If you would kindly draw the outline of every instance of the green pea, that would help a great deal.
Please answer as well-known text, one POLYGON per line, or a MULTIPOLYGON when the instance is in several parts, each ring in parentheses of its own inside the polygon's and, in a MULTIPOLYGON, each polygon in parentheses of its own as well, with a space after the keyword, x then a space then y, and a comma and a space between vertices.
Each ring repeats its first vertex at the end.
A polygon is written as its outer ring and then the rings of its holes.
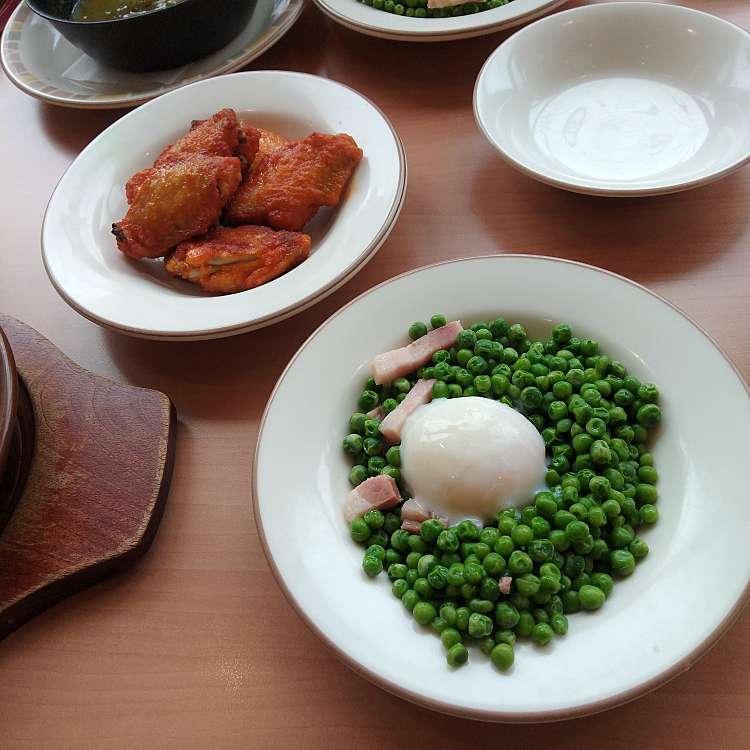
MULTIPOLYGON (((476 584, 480 583, 484 575, 483 566, 475 562, 465 562, 464 567, 464 581, 470 584, 476 584)), ((502 564, 504 570, 505 565, 505 561, 503 559, 502 564)))
POLYGON ((451 603, 445 603, 441 605, 439 612, 439 616, 446 622, 449 627, 455 626, 456 618, 456 610, 455 606, 451 603))
POLYGON ((614 585, 612 577, 605 573, 601 572, 596 572, 591 575, 591 584, 597 587, 604 593, 605 597, 609 597, 614 585))
POLYGON ((365 550, 365 556, 370 555, 377 557, 382 561, 385 561, 386 557, 386 551, 381 545, 377 544, 372 544, 365 550))
POLYGON ((460 542, 456 532, 450 529, 444 529, 439 535, 437 539, 437 546, 440 550, 450 552, 455 552, 459 547, 460 542))
POLYGON ((579 599, 581 607, 586 610, 597 610, 603 605, 606 597, 604 592, 599 588, 592 585, 582 585, 579 591, 579 599))
MULTIPOLYGON (((511 537, 506 535, 499 536, 493 547, 494 551, 499 554, 507 560, 515 549, 515 545, 511 537)), ((514 520, 512 524, 516 524, 514 520)))
MULTIPOLYGON (((378 456, 382 453, 383 447, 382 439, 373 437, 368 437, 364 439, 363 444, 364 451, 366 455, 371 457, 378 456)), ((383 464, 385 464, 384 460, 383 464)))
POLYGON ((465 365, 467 370, 474 376, 482 375, 486 373, 488 369, 487 361, 482 356, 472 356, 465 365))
MULTIPOLYGON (((422 322, 415 322, 409 327, 408 332, 409 337, 412 341, 418 339, 427 334, 427 326, 422 322)), ((403 5, 402 7, 402 15, 403 13, 403 5)))
POLYGON ((370 577, 376 577, 383 569, 383 561, 378 557, 374 555, 365 555, 363 559, 362 566, 365 573, 370 577))
POLYGON ((393 595, 400 599, 402 599, 404 595, 409 589, 409 585, 407 581, 403 579, 395 579, 392 584, 392 591, 393 595))
POLYGON ((447 580, 450 585, 458 586, 462 586, 465 582, 464 574, 465 568, 462 563, 454 563, 448 570, 447 580))
POLYGON ((437 590, 442 590, 447 588, 448 584, 448 568, 441 564, 439 564, 432 568, 427 575, 427 580, 432 587, 437 590))
POLYGON ((636 484, 636 499, 643 504, 654 504, 658 498, 658 493, 657 489, 653 484, 636 484))
POLYGON ((452 627, 448 627, 441 632, 441 640, 443 645, 447 650, 457 644, 461 644, 463 640, 461 633, 456 629, 452 627))
POLYGON ((518 623, 520 618, 520 614, 517 608, 513 605, 507 602, 500 602, 495 607, 495 621, 500 628, 507 629, 513 629, 518 623))
POLYGON ((564 612, 566 614, 571 614, 579 611, 580 609, 579 592, 571 589, 562 593, 561 598, 563 602, 564 612))
POLYGON ((640 520, 645 524, 651 525, 656 523, 658 519, 658 510, 653 504, 645 504, 640 507, 639 512, 640 520))
POLYGON ((449 389, 448 384, 441 380, 436 380, 433 385, 432 390, 432 398, 435 399, 443 398, 447 398, 449 394, 449 389))
POLYGON ((554 636, 554 632, 549 624, 544 622, 540 622, 535 624, 531 632, 531 638, 537 645, 546 646, 551 641, 554 636))
POLYGON ((431 623, 435 618, 437 614, 433 605, 426 601, 420 601, 413 607, 412 614, 415 620, 421 625, 426 625, 431 623))
POLYGON ((410 548, 414 553, 418 553, 423 554, 429 551, 429 546, 420 535, 411 534, 408 539, 408 544, 410 548))
POLYGON ((633 531, 624 526, 622 526, 612 530, 609 541, 611 547, 618 549, 629 547, 634 538, 633 531))
POLYGON ((508 568, 512 576, 523 575, 530 572, 533 568, 533 562, 529 556, 524 552, 520 550, 514 550, 511 554, 508 560, 508 568))
POLYGON ((411 612, 420 601, 419 595, 411 589, 407 589, 402 598, 402 602, 405 608, 411 612))
POLYGON ((534 536, 533 532, 530 527, 524 524, 516 525, 511 532, 511 538, 514 543, 519 546, 524 546, 528 544, 533 540, 534 536))
POLYGON ((525 637, 530 637, 535 626, 535 621, 533 615, 527 611, 520 612, 519 620, 515 628, 516 636, 525 637))
POLYGON ((447 662, 452 667, 460 667, 468 661, 468 651, 462 643, 455 643, 447 652, 447 662))
POLYGON ((392 532, 390 540, 391 547, 392 547, 398 551, 404 552, 410 550, 408 541, 410 536, 409 532, 400 528, 398 528, 392 532))
POLYGON ((643 405, 638 409, 636 417, 639 424, 644 427, 650 427, 657 424, 661 419, 661 410, 658 405, 649 403, 643 405))
POLYGON ((493 623, 491 619, 484 614, 477 612, 472 612, 469 618, 468 625, 468 633, 472 638, 477 639, 483 638, 489 636, 493 630, 493 623))
POLYGON ((345 452, 351 455, 356 455, 362 452, 363 446, 362 438, 358 433, 353 433, 346 436, 343 440, 342 447, 345 452))
POLYGON ((614 574, 622 577, 626 577, 632 574, 635 568, 635 559, 630 551, 622 549, 611 551, 610 558, 610 565, 614 574))
POLYGON ((460 348, 473 349, 477 341, 477 334, 470 329, 465 329, 460 331, 456 340, 456 345, 460 348))
POLYGON ((558 635, 565 635, 568 630, 568 619, 563 613, 559 613, 551 616, 550 621, 550 625, 554 633, 558 635))
POLYGON ((517 637, 513 630, 509 629, 501 629, 496 631, 493 635, 494 639, 496 643, 505 643, 511 646, 515 645, 517 637))
MULTIPOLYGON (((392 564, 398 564, 402 562, 401 555, 395 550, 390 548, 386 550, 385 565, 389 566, 392 564)), ((386 537, 387 540, 387 534, 386 537)))
POLYGON ((356 518, 351 522, 350 529, 350 533, 353 540, 359 544, 366 542, 369 538, 371 534, 371 529, 363 518, 356 518))
POLYGON ((471 612, 468 607, 463 606, 456 609, 456 628, 462 632, 468 631, 468 625, 469 619, 471 612))
POLYGON ((438 616, 436 616, 430 624, 433 629, 439 634, 443 632, 448 627, 447 623, 438 616))
POLYGON ((540 585, 540 579, 531 573, 525 574, 515 578, 514 582, 519 593, 526 596, 531 596, 539 591, 540 585))
POLYGON ((649 548, 646 542, 641 539, 635 538, 630 544, 628 548, 630 552, 636 560, 641 559, 647 555, 649 551, 649 548))
POLYGON ((444 529, 442 523, 436 519, 427 519, 421 523, 420 530, 420 535, 427 544, 434 544, 437 540, 440 534, 444 529))
POLYGON ((495 645, 490 652, 490 658, 494 666, 501 671, 505 672, 511 668, 514 662, 514 653, 512 645, 504 642, 495 645))

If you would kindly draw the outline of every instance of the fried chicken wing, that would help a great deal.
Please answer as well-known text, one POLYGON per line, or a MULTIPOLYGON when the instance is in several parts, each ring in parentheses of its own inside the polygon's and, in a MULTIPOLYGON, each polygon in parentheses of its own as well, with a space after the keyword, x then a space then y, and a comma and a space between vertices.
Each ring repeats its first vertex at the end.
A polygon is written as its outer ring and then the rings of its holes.
MULTIPOLYGON (((251 171, 256 170, 262 161, 266 156, 284 146, 289 142, 287 138, 275 132, 263 129, 258 129, 259 137, 259 143, 256 155, 250 167, 251 171)), ((242 127, 246 127, 245 122, 242 127)))
POLYGON ((164 255, 179 243, 205 233, 219 219, 222 210, 241 182, 241 164, 239 158, 207 156, 193 154, 173 162, 168 162, 152 169, 139 186, 124 219, 113 225, 112 231, 122 252, 134 258, 156 258, 164 255))
POLYGON ((309 255, 311 240, 307 234, 285 231, 275 231, 267 227, 255 226, 245 226, 230 228, 218 226, 214 228, 203 238, 181 243, 170 256, 165 259, 165 268, 171 274, 200 285, 206 290, 213 293, 233 293, 257 287, 275 278, 305 260, 309 255))
POLYGON ((192 122, 190 131, 175 142, 164 149, 155 160, 152 168, 146 169, 133 175, 126 185, 126 195, 128 202, 132 203, 139 188, 149 178, 152 169, 181 160, 188 156, 195 155, 226 157, 236 156, 242 160, 243 172, 252 164, 258 151, 260 131, 250 126, 240 126, 235 111, 228 108, 219 111, 206 120, 196 120, 192 122))
POLYGON ((229 225, 262 224, 278 229, 298 231, 310 220, 321 206, 336 206, 340 200, 343 190, 363 155, 354 140, 347 134, 329 135, 314 133, 304 139, 288 143, 269 154, 246 177, 225 211, 224 220, 229 225))

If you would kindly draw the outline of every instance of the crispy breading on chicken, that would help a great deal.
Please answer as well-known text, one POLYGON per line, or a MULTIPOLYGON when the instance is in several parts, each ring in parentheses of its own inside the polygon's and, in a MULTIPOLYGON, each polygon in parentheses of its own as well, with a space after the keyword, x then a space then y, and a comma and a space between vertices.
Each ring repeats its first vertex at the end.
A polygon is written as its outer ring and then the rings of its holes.
POLYGON ((158 155, 152 167, 141 171, 132 176, 126 185, 126 196, 129 203, 133 202, 138 189, 151 173, 151 169, 173 163, 191 155, 198 155, 224 157, 240 157, 244 172, 256 158, 260 139, 260 131, 248 125, 240 125, 234 110, 227 108, 221 110, 205 120, 193 120, 189 132, 167 147, 158 155))
POLYGON ((255 226, 244 226, 233 228, 216 226, 203 238, 181 243, 170 256, 165 259, 165 268, 171 274, 200 285, 204 289, 213 293, 232 293, 255 288, 275 278, 305 260, 309 255, 311 240, 307 234, 285 231, 276 231, 267 227, 255 226))
POLYGON ((164 255, 179 243, 205 233, 217 222, 225 205, 238 188, 242 178, 240 160, 236 157, 220 157, 195 154, 150 169, 136 191, 123 221, 113 224, 112 231, 122 252, 134 258, 156 258, 164 255))
POLYGON ((344 189, 363 154, 353 139, 347 134, 330 135, 314 133, 303 139, 290 142, 267 155, 246 177, 225 211, 224 220, 228 225, 255 224, 268 225, 276 229, 299 231, 314 215, 321 206, 334 206, 338 204, 344 189))

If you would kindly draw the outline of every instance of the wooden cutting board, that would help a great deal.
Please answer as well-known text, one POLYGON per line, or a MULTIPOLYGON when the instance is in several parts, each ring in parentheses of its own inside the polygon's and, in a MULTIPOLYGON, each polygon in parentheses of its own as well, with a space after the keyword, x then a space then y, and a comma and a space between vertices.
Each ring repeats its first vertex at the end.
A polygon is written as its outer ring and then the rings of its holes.
POLYGON ((52 604, 132 564, 151 545, 162 516, 172 474, 177 416, 169 398, 160 392, 119 384, 88 372, 71 361, 38 332, 11 317, 0 315, 0 324, 11 344, 18 371, 33 402, 36 437, 29 477, 14 513, 0 535, 0 639, 52 604))

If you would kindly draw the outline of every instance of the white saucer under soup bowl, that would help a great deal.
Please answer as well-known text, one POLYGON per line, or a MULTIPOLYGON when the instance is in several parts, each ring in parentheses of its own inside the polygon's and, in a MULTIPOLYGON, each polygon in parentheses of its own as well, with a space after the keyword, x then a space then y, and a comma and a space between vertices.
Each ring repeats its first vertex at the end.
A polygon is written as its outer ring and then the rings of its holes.
POLYGON ((750 35, 739 27, 709 14, 679 6, 637 2, 622 2, 581 7, 540 20, 506 40, 487 60, 476 83, 474 98, 475 115, 481 130, 507 161, 528 175, 549 184, 583 193, 606 195, 645 195, 674 192, 702 185, 729 173, 750 161, 750 35))

